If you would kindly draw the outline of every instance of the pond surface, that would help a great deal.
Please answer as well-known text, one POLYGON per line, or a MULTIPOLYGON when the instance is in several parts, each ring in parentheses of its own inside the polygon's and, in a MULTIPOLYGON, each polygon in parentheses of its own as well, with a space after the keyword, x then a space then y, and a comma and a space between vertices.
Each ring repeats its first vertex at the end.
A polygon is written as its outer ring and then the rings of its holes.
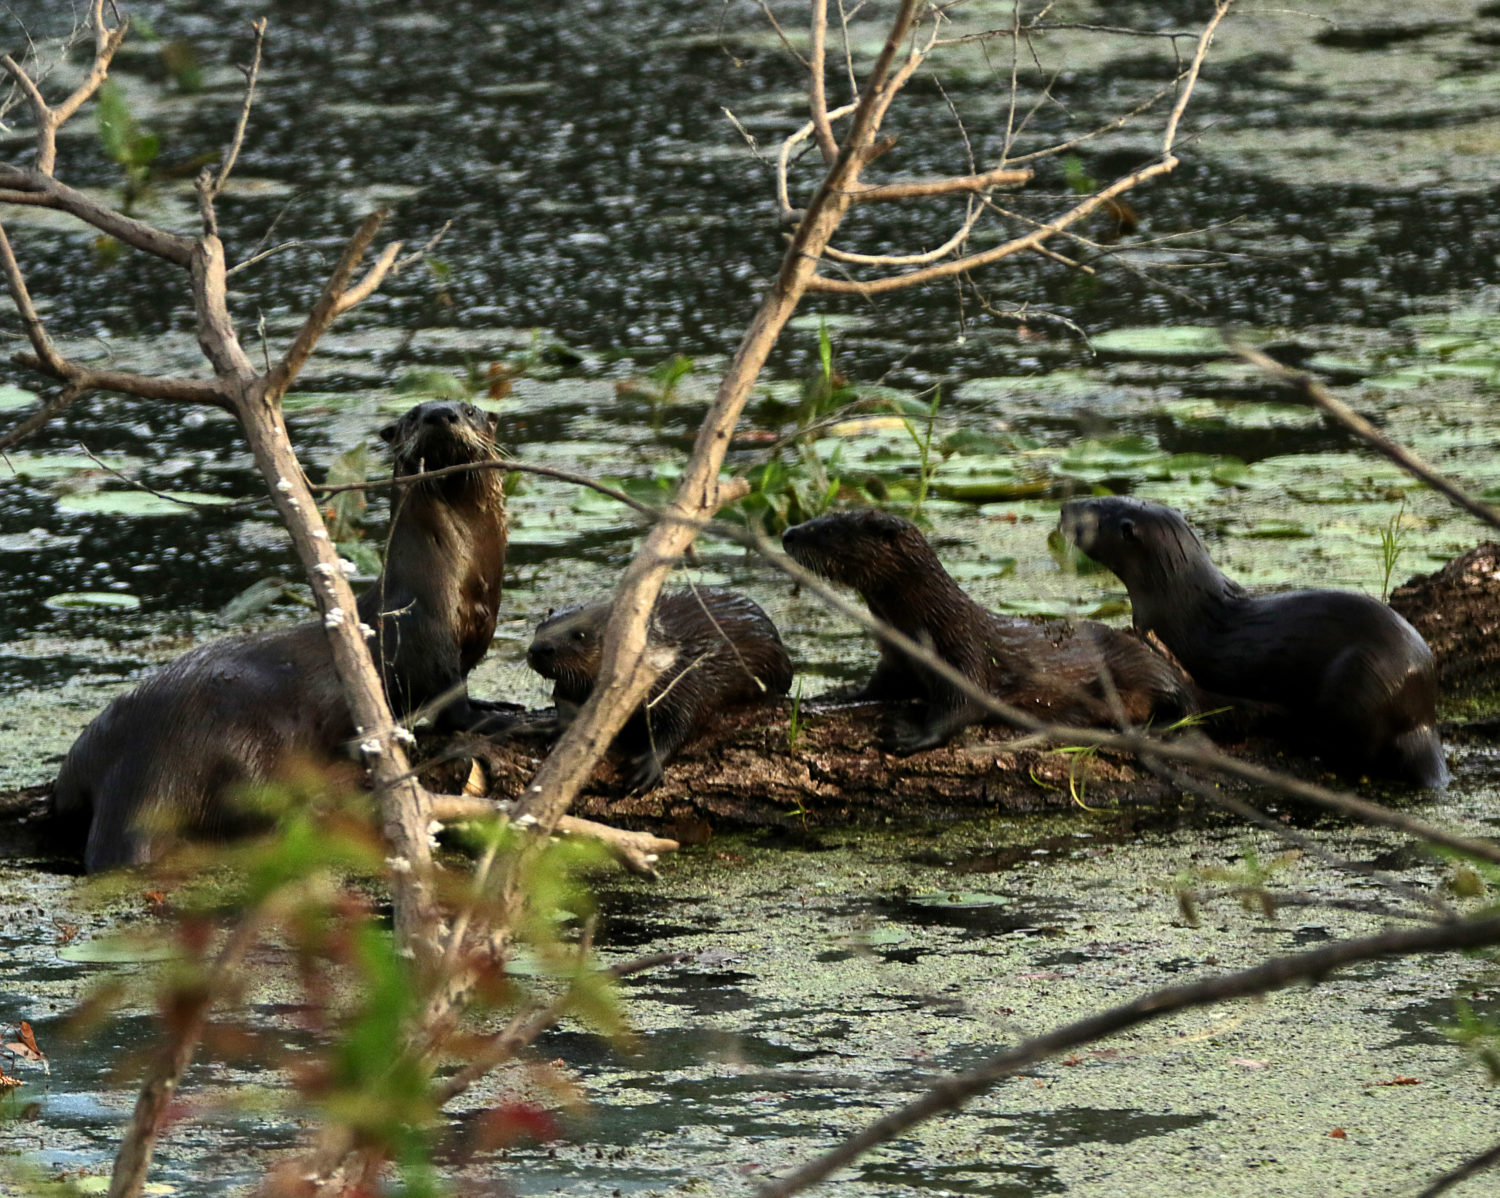
MULTIPOLYGON (((1226 357, 1221 325, 1327 374, 1348 401, 1490 499, 1500 499, 1500 204, 1499 8, 1454 0, 1240 14, 1225 27, 1183 131, 1178 170, 1131 195, 1140 231, 1112 244, 1106 222, 1060 248, 1092 275, 1035 256, 963 285, 803 307, 759 385, 731 469, 761 469, 818 371, 820 329, 860 411, 779 459, 851 501, 881 495, 908 509, 925 469, 918 445, 933 411, 926 512, 945 561, 983 603, 1018 611, 1124 614, 1113 578, 1061 569, 1045 544, 1063 495, 1099 485, 1163 499, 1187 511, 1226 570, 1252 586, 1316 580, 1375 593, 1474 544, 1482 530, 1226 357), (1380 533, 1393 529, 1402 552, 1387 580, 1380 533)), ((192 227, 190 159, 225 143, 238 111, 251 16, 271 21, 260 99, 219 219, 232 262, 281 246, 234 277, 233 307, 253 353, 287 343, 356 221, 387 205, 389 236, 437 245, 328 336, 287 406, 313 477, 422 395, 510 390, 496 399, 505 439, 524 459, 664 487, 781 251, 769 170, 725 117, 726 106, 764 151, 803 120, 798 76, 754 4, 599 2, 501 7, 482 3, 177 3, 133 5, 155 39, 132 38, 112 74, 139 127, 160 136, 159 170, 138 211, 170 227, 192 227), (670 389, 655 371, 681 354, 693 367, 670 389), (182 86, 187 52, 202 74, 196 91, 182 86)), ((1314 907, 1261 925, 1226 906, 1224 940, 1180 926, 1166 881, 1198 857, 1236 858, 1243 832, 1197 815, 1141 829, 1122 816, 848 834, 808 846, 717 844, 673 864, 663 886, 607 894, 614 943, 710 948, 709 962, 630 987, 645 1055, 626 1059, 571 1031, 543 1049, 585 1078, 597 1105, 558 1156, 514 1154, 506 1175, 526 1190, 735 1189, 832 1141, 932 1073, 974 1062, 998 1042, 1206 966, 1231 966, 1304 935, 1371 930, 1374 918, 1314 907), (1003 864, 965 881, 960 859, 1003 864), (1085 848, 1029 854, 1086 832, 1085 848)), ((1308 1192, 1307 1175, 1354 1193, 1408 1186, 1484 1145, 1496 1110, 1481 1078, 1433 1030, 1456 983, 1488 984, 1474 962, 1377 969, 1251 1013, 1220 1056, 1207 1019, 1147 1031, 1127 1055, 1044 1069, 865 1163, 849 1192, 1146 1193, 1308 1192), (1378 1087, 1400 1073, 1424 1085, 1378 1087)), ((228 418, 96 395, 0 468, 0 788, 43 784, 83 723, 145 670, 232 626, 221 609, 260 578, 297 576, 285 539, 259 507, 138 511, 115 469, 160 490, 242 500, 260 488, 228 418), (113 596, 81 610, 58 597, 113 596)), ((202 371, 176 277, 48 214, 7 210, 2 216, 55 338, 80 358, 183 373, 202 371)), ((529 632, 550 607, 607 593, 638 534, 618 507, 557 484, 529 480, 513 500, 511 568, 500 631, 473 690, 540 704, 546 689, 523 668, 529 632)), ((1155 92, 1175 63, 1169 38, 1102 38, 1075 29, 1041 41, 1021 78, 1022 152, 1090 129, 1155 92)), ((978 158, 993 162, 1008 122, 1010 60, 953 46, 939 88, 920 79, 890 124, 900 141, 877 166, 904 177, 967 169, 955 111, 978 158)), ((13 866, 0 1020, 49 1023, 105 965, 57 962, 55 912, 103 929, 118 913, 79 915, 73 879, 13 866)), ((99 1073, 117 1045, 146 1042, 144 1016, 58 1066, 30 1127, 44 1168, 101 1167, 130 1096, 99 1073)), ((864 638, 739 552, 704 544, 692 577, 747 589, 775 617, 812 686, 870 660, 864 638)), ((293 1128, 259 1112, 216 1116, 164 1148, 162 1177, 193 1193, 248 1181, 293 1128)), ((955 212, 935 204, 861 215, 839 244, 867 252, 922 250, 946 237, 955 212)), ((1071 173, 1106 180, 1150 158, 1159 116, 1082 145, 1071 173)), ((62 137, 62 177, 119 196, 120 178, 86 113, 62 137)), ((1458 748, 1456 788, 1426 816, 1488 822, 1494 769, 1482 751, 1458 748)), ((1191 28, 1201 5, 1076 4, 1069 20, 1157 29, 1191 28)), ((1025 221, 1054 212, 1070 190, 1069 172, 1044 160, 1034 187, 1004 201, 1025 221)), ((17 2, 3 18, 13 46, 62 32, 70 6, 17 2)), ((6 422, 50 390, 18 367, 0 397, 6 422)), ((957 31, 1008 25, 1009 3, 956 7, 957 31)), ((245 1093, 255 1077, 207 1065, 192 1082, 245 1093)), ((1320 866, 1298 865, 1322 899, 1351 884, 1320 866)), ((1382 838, 1328 829, 1334 843, 1390 850, 1382 838)), ((22 155, 25 120, 13 109, 3 152, 22 155)), ((1439 868, 1411 860, 1402 876, 1436 885, 1439 868)), ((250 618, 296 619, 287 600, 250 618)))

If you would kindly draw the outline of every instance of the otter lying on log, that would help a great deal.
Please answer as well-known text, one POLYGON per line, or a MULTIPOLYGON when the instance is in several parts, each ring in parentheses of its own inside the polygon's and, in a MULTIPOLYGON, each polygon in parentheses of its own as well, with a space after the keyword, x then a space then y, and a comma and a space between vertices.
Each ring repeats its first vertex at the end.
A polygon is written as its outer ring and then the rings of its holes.
MULTIPOLYGON (((744 596, 710 587, 659 596, 648 630, 649 644, 674 649, 673 660, 652 685, 646 701, 629 717, 612 746, 628 758, 627 786, 630 791, 648 791, 662 782, 662 765, 714 716, 727 707, 770 700, 788 693, 792 678, 792 666, 775 627, 759 606, 744 596)), ((603 636, 613 606, 607 602, 555 612, 539 625, 527 654, 531 669, 555 682, 554 695, 560 720, 565 726, 590 694, 600 671, 603 636)))
MULTIPOLYGON (((920 643, 996 697, 1042 720, 1073 724, 1114 726, 1118 712, 1133 724, 1176 719, 1194 710, 1193 690, 1187 679, 1166 659, 1133 636, 1097 623, 1038 622, 991 613, 970 598, 944 569, 923 534, 910 521, 880 510, 857 510, 826 515, 787 529, 781 539, 791 558, 830 581, 854 588, 876 617, 920 643)), ((884 739, 888 750, 904 755, 943 744, 967 725, 995 720, 987 710, 904 653, 882 643, 879 665, 856 699, 923 701, 919 717, 896 716, 884 739)))
POLYGON ((1222 574, 1182 515, 1168 507, 1123 496, 1071 501, 1062 507, 1062 530, 1083 552, 1118 575, 1129 593, 1136 629, 1155 634, 1202 688, 1228 696, 1281 705, 1289 714, 1294 735, 1344 768, 1381 773, 1424 787, 1441 788, 1450 780, 1436 726, 1437 679, 1432 653, 1415 628, 1384 604, 1363 594, 1321 588, 1254 597, 1222 574))
MULTIPOLYGON (((236 802, 238 790, 271 779, 297 760, 337 761, 355 734, 321 623, 304 623, 288 629, 201 645, 113 702, 83 730, 64 761, 53 789, 53 812, 70 837, 80 841, 89 872, 150 861, 174 831, 211 838, 248 830, 259 822, 236 802)), ((393 499, 394 518, 384 570, 357 602, 360 620, 374 630, 373 645, 389 701, 399 718, 411 715, 445 694, 454 695, 433 716, 440 727, 490 732, 509 722, 504 707, 468 699, 462 685, 493 639, 508 539, 500 472, 483 468, 413 485, 393 499)), ((382 430, 397 476, 494 458, 494 420, 465 402, 422 403, 382 430)))

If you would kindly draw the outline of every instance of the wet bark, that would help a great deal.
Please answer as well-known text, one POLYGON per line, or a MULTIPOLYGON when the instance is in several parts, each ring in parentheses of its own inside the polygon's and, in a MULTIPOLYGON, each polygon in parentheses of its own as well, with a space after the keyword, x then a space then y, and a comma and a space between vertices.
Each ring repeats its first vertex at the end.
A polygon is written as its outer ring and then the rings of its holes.
POLYGON ((1415 627, 1431 647, 1438 664, 1440 687, 1445 698, 1468 698, 1500 692, 1500 543, 1486 542, 1456 558, 1432 574, 1415 576, 1392 593, 1389 604, 1415 627))

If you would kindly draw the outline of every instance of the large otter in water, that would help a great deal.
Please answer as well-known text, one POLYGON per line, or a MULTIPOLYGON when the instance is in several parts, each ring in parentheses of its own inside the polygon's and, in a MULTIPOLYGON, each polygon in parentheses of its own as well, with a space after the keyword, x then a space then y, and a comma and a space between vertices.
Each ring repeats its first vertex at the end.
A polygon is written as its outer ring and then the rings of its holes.
MULTIPOLYGON (((1135 637, 1096 623, 1039 622, 991 613, 968 596, 942 566, 925 537, 909 520, 881 510, 854 510, 826 515, 785 530, 782 543, 791 557, 828 580, 855 588, 874 616, 922 644, 989 693, 1040 719, 1072 724, 1114 725, 1119 714, 1138 725, 1157 717, 1177 718, 1194 709, 1192 687, 1177 669, 1135 637)), ((925 706, 916 720, 897 717, 884 742, 892 752, 909 753, 943 744, 965 726, 994 719, 989 711, 904 652, 882 643, 876 671, 855 697, 882 700, 922 700, 925 706)))
POLYGON ((1442 787, 1450 779, 1436 728, 1437 681, 1432 653, 1417 631, 1385 604, 1359 593, 1322 589, 1256 596, 1222 575, 1183 516, 1170 507, 1125 497, 1103 497, 1069 502, 1062 507, 1062 528, 1083 552, 1117 574, 1129 592, 1136 629, 1156 634, 1201 687, 1219 694, 1277 705, 1291 715, 1293 736, 1345 767, 1384 773, 1425 787, 1442 787))
MULTIPOLYGON (((321 623, 305 623, 281 631, 209 643, 183 656, 110 705, 88 725, 68 753, 54 787, 53 808, 59 822, 85 840, 85 866, 92 871, 149 861, 173 830, 202 837, 225 836, 248 826, 235 794, 248 784, 264 782, 296 760, 335 761, 355 734, 321 623)), ((508 537, 500 472, 483 468, 413 485, 393 495, 393 521, 383 573, 358 601, 359 618, 376 633, 372 643, 391 706, 403 718, 448 695, 433 717, 440 727, 490 731, 508 722, 500 706, 468 699, 463 680, 484 654, 494 634, 508 537)), ((494 420, 465 402, 423 402, 383 429, 397 476, 495 457, 494 420)))
MULTIPOLYGON (((663 781, 662 765, 726 707, 771 700, 788 693, 792 679, 792 665, 773 623, 756 603, 744 596, 712 587, 660 595, 649 625, 649 644, 671 648, 675 656, 614 740, 614 748, 629 758, 628 788, 648 791, 663 781)), ((600 672, 603 636, 613 605, 606 602, 558 611, 540 624, 527 654, 532 669, 555 682, 554 697, 564 724, 589 696, 600 672)))

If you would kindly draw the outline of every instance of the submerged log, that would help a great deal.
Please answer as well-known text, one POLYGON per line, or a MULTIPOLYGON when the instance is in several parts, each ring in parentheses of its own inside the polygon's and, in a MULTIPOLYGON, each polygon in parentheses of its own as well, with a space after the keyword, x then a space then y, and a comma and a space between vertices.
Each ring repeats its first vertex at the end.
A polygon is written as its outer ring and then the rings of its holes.
MULTIPOLYGON (((882 709, 874 703, 803 703, 795 743, 789 743, 790 707, 771 705, 726 713, 666 766, 664 784, 642 794, 626 794, 616 761, 606 761, 571 810, 579 816, 654 830, 689 844, 703 841, 716 828, 755 826, 814 827, 895 817, 944 817, 1161 801, 1175 792, 1127 758, 1105 753, 1066 753, 1017 742, 1016 731, 997 726, 972 728, 950 745, 904 757, 884 752, 877 744, 882 709)), ((530 713, 513 739, 498 745, 476 736, 423 744, 435 754, 422 771, 426 784, 445 790, 461 784, 475 760, 482 764, 491 798, 511 799, 528 783, 546 749, 545 739, 529 731, 545 726, 550 712, 530 713)))
MULTIPOLYGON (((797 738, 789 739, 790 705, 760 707, 725 714, 667 765, 665 783, 644 794, 624 794, 623 775, 608 761, 572 808, 580 816, 653 829, 689 844, 706 838, 713 828, 760 826, 812 827, 893 817, 941 817, 1160 802, 1178 793, 1128 757, 1099 753, 1069 753, 1027 744, 1012 730, 997 726, 971 728, 950 745, 904 757, 886 753, 877 744, 882 710, 875 704, 804 702, 797 738)), ((1500 545, 1486 542, 1430 575, 1413 577, 1392 595, 1391 605, 1414 625, 1433 649, 1445 698, 1462 698, 1500 690, 1500 545)), ((530 779, 548 746, 543 732, 551 713, 528 714, 513 741, 499 745, 472 737, 441 744, 455 759, 444 764, 437 742, 429 740, 424 778, 435 790, 462 786, 473 761, 482 762, 490 797, 513 799, 530 779)), ((1349 784, 1306 757, 1285 755, 1271 742, 1255 738, 1218 746, 1233 754, 1336 786, 1349 784)), ((1487 730, 1471 722, 1462 728, 1481 734, 1487 730)))

